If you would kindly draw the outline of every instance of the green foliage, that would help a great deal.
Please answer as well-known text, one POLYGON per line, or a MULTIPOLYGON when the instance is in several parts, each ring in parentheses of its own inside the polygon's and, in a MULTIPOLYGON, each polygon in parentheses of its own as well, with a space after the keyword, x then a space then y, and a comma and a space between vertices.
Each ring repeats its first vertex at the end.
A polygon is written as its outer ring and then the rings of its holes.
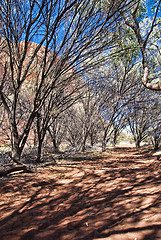
POLYGON ((137 18, 139 22, 143 20, 146 16, 147 12, 147 1, 145 0, 141 0, 140 3, 139 8, 137 12, 137 18))
POLYGON ((140 55, 140 52, 137 40, 133 31, 125 25, 122 25, 118 27, 118 31, 115 34, 115 47, 113 51, 113 53, 118 53, 117 54, 115 54, 115 58, 117 61, 119 60, 123 61, 126 66, 127 62, 129 64, 136 62, 140 55))

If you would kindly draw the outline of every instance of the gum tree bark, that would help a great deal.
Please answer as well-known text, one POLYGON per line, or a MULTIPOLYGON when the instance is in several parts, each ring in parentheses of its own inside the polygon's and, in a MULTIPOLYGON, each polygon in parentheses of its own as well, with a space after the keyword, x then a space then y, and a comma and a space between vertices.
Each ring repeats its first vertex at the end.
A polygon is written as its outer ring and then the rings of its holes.
POLYGON ((149 68, 147 52, 146 47, 147 47, 147 43, 152 32, 153 32, 154 28, 156 25, 157 14, 158 14, 161 3, 161 0, 158 1, 156 9, 151 26, 148 33, 145 38, 144 40, 142 36, 141 35, 141 31, 138 20, 137 19, 137 13, 138 13, 141 2, 140 0, 139 0, 131 16, 132 22, 126 15, 126 13, 123 14, 123 15, 126 25, 130 27, 134 32, 139 45, 142 56, 143 75, 142 80, 143 85, 150 90, 161 91, 161 84, 157 83, 157 84, 149 82, 149 68))

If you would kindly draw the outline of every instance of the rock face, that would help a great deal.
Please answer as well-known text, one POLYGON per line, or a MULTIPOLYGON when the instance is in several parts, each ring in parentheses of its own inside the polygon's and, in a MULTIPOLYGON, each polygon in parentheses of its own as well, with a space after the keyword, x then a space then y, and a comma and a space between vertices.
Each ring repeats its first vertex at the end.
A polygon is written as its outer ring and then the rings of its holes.
MULTIPOLYGON (((28 42, 27 50, 22 66, 22 71, 19 77, 19 70, 20 62, 25 52, 25 42, 23 41, 16 46, 11 42, 12 64, 11 61, 9 48, 6 42, 2 39, 0 43, 0 83, 4 82, 4 86, 3 91, 8 97, 12 104, 14 89, 16 86, 17 82, 23 78, 28 65, 32 58, 35 50, 38 48, 38 44, 32 42, 28 42)), ((32 107, 34 99, 35 87, 39 84, 41 76, 41 67, 45 50, 45 46, 41 46, 28 70, 23 83, 21 87, 20 105, 19 109, 17 113, 17 121, 19 121, 19 130, 21 130, 25 122, 25 113, 26 117, 32 107), (22 111, 22 107, 26 107, 26 112, 23 113, 24 117, 21 117, 22 111)), ((0 107, 0 120, 1 124, 0 129, 0 145, 10 144, 10 140, 11 134, 8 121, 8 117, 7 113, 1 105, 0 107)), ((53 53, 48 50, 48 59, 52 58, 53 53)), ((34 135, 32 131, 29 141, 33 142, 34 135)))
MULTIPOLYGON (((21 86, 21 93, 20 105, 19 109, 17 113, 17 121, 19 121, 19 131, 21 132, 25 123, 25 119, 29 115, 34 103, 34 98, 36 89, 40 86, 43 72, 45 50, 47 55, 46 60, 45 72, 46 76, 43 84, 47 86, 51 83, 51 80, 54 81, 56 91, 59 92, 60 90, 69 95, 70 93, 75 92, 76 86, 80 84, 80 80, 70 76, 74 76, 74 70, 69 64, 69 69, 67 63, 64 63, 63 67, 62 66, 63 62, 62 58, 58 57, 52 51, 48 49, 46 50, 44 46, 40 46, 36 43, 32 42, 28 42, 28 45, 25 51, 25 42, 23 41, 18 43, 18 46, 11 42, 12 61, 12 65, 10 59, 9 47, 7 47, 6 41, 2 40, 0 42, 0 84, 4 80, 4 85, 5 93, 8 97, 11 103, 13 99, 14 87, 16 87, 17 82, 22 80, 24 78, 25 80, 21 86), (22 66, 21 74, 19 71, 21 63, 24 54, 25 52, 25 57, 22 66), (29 64, 33 58, 33 54, 35 53, 35 49, 37 51, 32 62, 29 67, 29 64), (60 78, 58 76, 61 71, 60 78), (49 66, 52 62, 52 67, 49 66), (26 77, 25 74, 26 70, 27 72, 26 77), (23 117, 21 116, 23 110, 23 117), (61 70, 64 67, 65 70, 61 70), (26 110, 24 111, 24 107, 26 110)), ((0 127, 0 145, 5 144, 9 144, 11 135, 8 122, 8 116, 4 108, 0 106, 0 122, 2 123, 0 127)), ((33 145, 34 137, 34 133, 32 130, 29 137, 29 142, 33 145)))
MULTIPOLYGON (((43 63, 43 60, 45 52, 45 48, 44 46, 38 47, 40 46, 36 43, 32 42, 28 42, 27 48, 25 48, 25 41, 19 42, 18 47, 11 43, 11 52, 10 50, 9 52, 9 48, 4 41, 2 45, 1 43, 0 46, 2 49, 0 53, 0 58, 1 62, 0 67, 1 78, 2 78, 6 68, 7 72, 6 73, 6 78, 10 78, 11 85, 13 85, 12 81, 21 81, 24 76, 24 75, 27 70, 27 73, 25 77, 25 83, 28 84, 28 88, 30 87, 29 82, 32 85, 36 83, 34 81, 38 80, 40 81, 43 63), (19 71, 21 63, 21 58, 22 60, 23 56, 25 56, 23 61, 21 70, 21 74, 19 76, 19 71), (10 56, 10 51, 12 56, 12 67, 11 66, 10 56), (11 79, 11 68, 13 67, 12 73, 13 75, 11 79), (32 60, 32 64, 29 67, 29 64, 32 60), (37 53, 34 53, 36 49, 37 53), (34 60, 31 59, 33 59, 34 56, 34 60)), ((51 60, 52 59, 54 59, 54 55, 53 51, 47 50, 47 66, 51 60)), ((55 62, 57 61, 58 63, 56 56, 55 58, 55 62)), ((23 84, 23 88, 24 86, 26 84, 23 84)))

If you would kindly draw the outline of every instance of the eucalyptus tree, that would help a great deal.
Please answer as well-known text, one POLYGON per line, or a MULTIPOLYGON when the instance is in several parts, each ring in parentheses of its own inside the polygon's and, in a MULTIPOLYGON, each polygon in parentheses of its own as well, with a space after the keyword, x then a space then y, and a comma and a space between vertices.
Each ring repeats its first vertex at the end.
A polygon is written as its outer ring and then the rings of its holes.
POLYGON ((139 148, 142 141, 144 141, 147 137, 149 132, 149 128, 155 123, 152 123, 152 118, 151 118, 154 113, 152 110, 152 106, 154 99, 155 101, 153 92, 150 91, 140 86, 140 91, 138 95, 127 105, 127 120, 129 127, 134 139, 136 147, 139 148))
POLYGON ((161 122, 159 121, 154 123, 153 123, 149 129, 149 132, 152 144, 153 144, 154 150, 158 150, 160 146, 161 142, 161 122))
MULTIPOLYGON (((39 111, 37 111, 36 118, 36 126, 38 141, 37 162, 41 162, 41 153, 43 145, 47 132, 47 130, 52 140, 54 149, 55 149, 55 153, 59 151, 59 146, 61 142, 62 136, 66 128, 63 118, 61 117, 63 113, 80 98, 83 92, 83 88, 85 84, 85 83, 78 75, 77 78, 73 75, 71 80, 69 81, 66 80, 66 84, 63 80, 59 85, 58 87, 55 87, 55 91, 52 91, 49 95, 45 100, 43 105, 39 111), (62 129, 59 128, 62 126, 62 129)), ((68 74, 71 75, 71 73, 68 74)), ((67 73, 66 76, 67 78, 67 73)))
POLYGON ((153 145, 155 150, 156 150, 160 147, 161 141, 161 111, 160 96, 157 95, 159 94, 155 94, 153 99, 155 99, 156 100, 152 102, 150 107, 149 118, 150 125, 148 131, 148 133, 151 139, 151 141, 153 145))
POLYGON ((91 143, 91 145, 94 145, 95 142, 97 142, 98 135, 98 131, 100 131, 100 127, 99 129, 100 123, 100 118, 102 117, 98 107, 98 101, 97 96, 94 96, 92 92, 92 89, 87 89, 86 94, 83 95, 83 98, 80 99, 80 103, 82 106, 82 114, 81 118, 82 124, 82 134, 81 147, 81 151, 85 151, 87 141, 90 137, 91 143))
POLYGON ((66 127, 67 129, 65 137, 65 141, 68 143, 69 147, 72 151, 79 151, 81 146, 81 144, 83 137, 83 132, 82 111, 82 106, 78 103, 76 103, 68 109, 67 110, 65 113, 66 127))
POLYGON ((6 123, 6 111, 3 107, 1 102, 0 107, 0 135, 1 143, 2 145, 6 145, 10 144, 11 139, 10 138, 10 131, 8 123, 6 123))
POLYGON ((160 47, 161 25, 160 13, 161 5, 161 1, 159 0, 155 1, 151 1, 145 0, 147 1, 138 0, 131 11, 125 13, 124 11, 123 16, 126 24, 133 32, 134 33, 138 43, 140 50, 142 58, 143 75, 142 80, 143 85, 147 88, 153 90, 161 91, 160 72, 160 47), (156 64, 151 67, 151 58, 152 54, 153 56, 155 55, 157 60, 158 60, 159 57, 159 62, 157 61, 155 63, 156 64), (152 21, 147 22, 148 16, 150 14, 153 16, 149 19, 152 21), (149 4, 149 8, 147 7, 149 4))
MULTIPOLYGON (((54 116, 52 119, 52 124, 48 125, 47 130, 49 134, 49 138, 47 134, 46 139, 48 143, 52 142, 52 146, 55 153, 59 153, 60 151, 60 146, 62 142, 65 142, 67 133, 67 116, 66 118, 67 113, 66 112, 62 112, 59 116, 55 118, 54 116)), ((39 158, 38 160, 40 160, 39 158)))
MULTIPOLYGON (((131 132, 133 136, 135 142, 136 148, 138 148, 140 147, 140 143, 147 138, 147 131, 149 127, 149 123, 147 119, 147 113, 146 109, 139 107, 135 106, 134 105, 133 110, 130 111, 130 108, 129 111, 127 119, 130 129, 131 132)), ((132 105, 131 108, 132 110, 132 105)))
POLYGON ((109 5, 105 15, 101 9, 100 2, 96 0, 73 0, 41 0, 43 1, 30 0, 26 1, 22 0, 7 0, 0 3, 1 40, 0 45, 1 70, 0 93, 1 100, 7 113, 12 136, 12 159, 16 162, 20 162, 20 157, 24 148, 34 121, 36 117, 40 120, 39 115, 47 99, 55 93, 60 86, 68 86, 72 82, 73 76, 76 76, 86 70, 97 65, 96 57, 104 50, 108 51, 113 45, 114 32, 117 19, 120 17, 120 13, 130 7, 133 1, 108 1, 109 5), (24 106, 30 94, 30 105, 20 110, 20 105, 24 106), (21 121, 21 117, 25 115, 25 121, 21 121), (21 131, 18 126, 21 122, 21 131))
POLYGON ((90 84, 93 86, 93 90, 94 94, 98 96, 98 104, 99 108, 102 118, 101 117, 103 131, 102 132, 102 150, 105 151, 107 142, 112 139, 117 125, 117 130, 125 125, 121 123, 122 119, 125 115, 125 111, 127 110, 126 106, 139 94, 138 87, 139 76, 138 73, 139 64, 133 61, 133 54, 128 56, 128 58, 121 53, 121 57, 119 54, 112 59, 108 61, 107 65, 101 67, 96 70, 90 78, 91 80, 90 84))
POLYGON ((114 147, 118 142, 118 138, 122 132, 127 126, 128 125, 127 123, 125 111, 123 110, 120 114, 113 122, 112 127, 113 131, 112 136, 112 143, 114 147))
POLYGON ((86 85, 86 89, 83 92, 83 94, 77 102, 71 107, 67 110, 67 117, 66 115, 67 123, 67 132, 66 139, 70 144, 73 148, 81 151, 85 151, 87 143, 92 145, 92 146, 98 141, 98 137, 100 129, 100 119, 101 113, 100 115, 99 109, 97 105, 97 97, 93 95, 92 91, 93 90, 88 88, 90 87, 86 85))

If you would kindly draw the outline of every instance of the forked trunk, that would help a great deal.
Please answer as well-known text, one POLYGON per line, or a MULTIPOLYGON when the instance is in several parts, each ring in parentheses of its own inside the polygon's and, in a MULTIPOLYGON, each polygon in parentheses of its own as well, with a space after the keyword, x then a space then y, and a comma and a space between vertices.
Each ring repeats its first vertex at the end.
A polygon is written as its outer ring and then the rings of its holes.
POLYGON ((18 138, 17 136, 13 134, 12 150, 11 157, 13 162, 19 164, 21 164, 20 157, 21 159, 22 149, 20 149, 18 138))
POLYGON ((19 149, 15 148, 17 149, 14 148, 12 151, 12 153, 11 157, 13 162, 19 164, 21 164, 20 157, 21 159, 21 151, 20 153, 19 149))
POLYGON ((86 133, 82 142, 81 151, 84 152, 86 148, 86 143, 88 135, 88 133, 86 133))

